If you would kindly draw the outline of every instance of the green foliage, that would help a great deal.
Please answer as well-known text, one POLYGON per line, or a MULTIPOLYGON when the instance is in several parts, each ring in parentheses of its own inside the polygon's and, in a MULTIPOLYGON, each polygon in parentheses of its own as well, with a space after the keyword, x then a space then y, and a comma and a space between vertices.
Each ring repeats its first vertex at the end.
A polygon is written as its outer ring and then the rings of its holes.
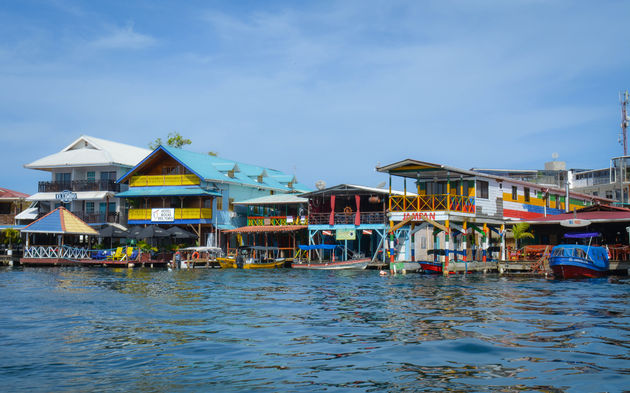
POLYGON ((151 251, 156 252, 159 250, 155 247, 151 247, 146 241, 138 241, 137 246, 142 252, 147 252, 151 251))
POLYGON ((219 156, 218 155, 218 153, 213 151, 209 151, 208 154, 209 155, 215 157, 219 156))
MULTIPOLYGON (((177 132, 170 132, 167 137, 166 145, 171 147, 180 148, 185 145, 189 145, 193 142, 191 140, 183 137, 177 132)), ((161 138, 156 138, 156 140, 148 145, 153 150, 164 144, 161 138)))
POLYGON ((531 232, 528 232, 530 225, 529 223, 517 223, 519 224, 515 224, 512 228, 512 232, 516 243, 516 247, 518 248, 518 241, 521 239, 529 238, 533 240, 534 236, 531 232))
POLYGON ((19 243, 21 240, 20 236, 20 232, 18 230, 11 228, 7 228, 2 231, 2 236, 3 242, 8 243, 11 245, 14 243, 19 243))

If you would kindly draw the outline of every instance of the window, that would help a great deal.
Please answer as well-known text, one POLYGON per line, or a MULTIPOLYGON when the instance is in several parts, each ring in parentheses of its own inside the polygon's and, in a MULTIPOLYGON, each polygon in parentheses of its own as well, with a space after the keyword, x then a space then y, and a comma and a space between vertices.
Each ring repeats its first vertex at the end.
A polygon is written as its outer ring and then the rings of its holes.
POLYGON ((65 183, 70 183, 71 181, 71 173, 55 173, 55 180, 56 182, 65 183))
POLYGON ((94 213, 94 210, 95 206, 94 202, 86 202, 86 213, 90 214, 94 213))
POLYGON ((487 181, 482 181, 478 180, 477 183, 477 196, 480 198, 484 199, 488 199, 489 198, 488 194, 488 190, 489 184, 487 181))
POLYGON ((93 171, 88 171, 86 177, 86 179, 90 182, 94 182, 95 180, 95 172, 93 171))
POLYGON ((512 199, 513 201, 517 201, 518 197, 518 190, 517 186, 512 186, 512 199))
POLYGON ((114 171, 103 171, 105 172, 101 172, 101 177, 100 175, 101 180, 108 180, 115 181, 116 179, 116 172, 114 171))
POLYGON ((229 198, 229 202, 228 209, 231 213, 232 212, 234 211, 234 198, 229 198))
POLYGON ((221 197, 217 197, 216 200, 217 205, 216 209, 219 211, 223 210, 223 198, 221 197))
POLYGON ((530 188, 526 187, 524 189, 524 201, 526 202, 530 202, 530 188))
POLYGON ((162 174, 165 175, 172 175, 179 174, 179 167, 163 167, 162 170, 162 174))
POLYGON ((420 239, 420 248, 422 249, 426 249, 427 247, 427 238, 424 236, 423 235, 420 239))

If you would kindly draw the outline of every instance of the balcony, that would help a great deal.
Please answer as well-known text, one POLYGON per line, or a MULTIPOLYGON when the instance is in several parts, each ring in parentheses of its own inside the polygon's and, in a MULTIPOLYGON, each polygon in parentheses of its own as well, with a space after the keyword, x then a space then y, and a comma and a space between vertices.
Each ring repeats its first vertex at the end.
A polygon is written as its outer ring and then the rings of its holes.
POLYGON ((41 181, 38 184, 38 192, 60 192, 65 190, 69 190, 74 192, 87 191, 105 191, 120 192, 120 184, 118 184, 113 180, 74 180, 69 182, 63 182, 51 181, 53 182, 41 181))
MULTIPOLYGON (((360 224, 382 224, 386 223, 386 214, 383 212, 360 212, 360 224)), ((309 216, 309 225, 330 225, 330 213, 311 213, 309 216)), ((334 218, 334 225, 342 224, 355 225, 355 217, 356 213, 335 213, 334 218)))
POLYGON ((168 186, 175 186, 200 185, 200 179, 196 175, 190 174, 184 174, 182 175, 166 175, 144 176, 135 176, 131 177, 129 184, 132 187, 168 186))
POLYGON ((247 222, 247 226, 273 226, 296 225, 308 225, 308 218, 301 218, 297 216, 288 216, 291 219, 287 220, 287 216, 273 216, 266 217, 258 216, 249 216, 247 222))
POLYGON ((89 224, 94 223, 102 223, 106 222, 111 223, 119 223, 120 216, 118 212, 110 212, 109 214, 103 213, 90 213, 82 211, 72 211, 72 213, 81 219, 85 222, 89 224))
MULTIPOLYGON (((212 208, 179 208, 174 210, 174 220, 195 220, 206 219, 210 220, 212 217, 212 208)), ((130 209, 128 213, 128 220, 131 221, 137 220, 150 221, 152 217, 151 218, 152 209, 130 209)))
POLYGON ((390 211, 395 212, 420 211, 449 211, 467 213, 475 213, 475 204, 474 197, 444 194, 435 194, 437 195, 414 196, 406 196, 394 195, 390 196, 390 211))

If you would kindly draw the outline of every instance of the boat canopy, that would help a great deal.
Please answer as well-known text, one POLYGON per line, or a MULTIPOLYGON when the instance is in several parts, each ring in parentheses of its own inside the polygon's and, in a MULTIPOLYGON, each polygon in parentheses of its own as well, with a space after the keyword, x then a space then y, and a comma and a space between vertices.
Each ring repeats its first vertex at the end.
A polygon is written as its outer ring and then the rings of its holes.
POLYGON ((568 233, 563 236, 566 238, 589 238, 601 236, 601 233, 595 232, 591 232, 587 233, 568 233))
POLYGON ((299 245, 300 250, 313 250, 317 249, 330 250, 334 249, 339 246, 333 244, 321 244, 317 245, 299 245))
POLYGON ((595 262, 599 262, 604 264, 608 264, 608 256, 607 251, 604 247, 577 245, 567 245, 563 244, 554 247, 551 255, 554 257, 571 257, 583 259, 589 259, 595 262))

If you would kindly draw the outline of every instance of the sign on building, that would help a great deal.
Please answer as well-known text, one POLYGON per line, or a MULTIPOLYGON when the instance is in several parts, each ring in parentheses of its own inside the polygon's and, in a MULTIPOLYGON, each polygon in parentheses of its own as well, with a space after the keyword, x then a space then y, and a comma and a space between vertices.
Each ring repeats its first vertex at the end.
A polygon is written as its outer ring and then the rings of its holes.
POLYGON ((336 232, 336 240, 355 240, 356 238, 356 230, 354 229, 337 229, 336 232))
POLYGON ((153 208, 151 214, 151 221, 154 222, 172 222, 175 220, 174 213, 175 209, 173 208, 163 208, 159 209, 153 208))
POLYGON ((71 190, 65 190, 63 191, 55 194, 55 198, 58 200, 63 203, 69 203, 77 199, 77 194, 74 192, 69 191, 71 190))

